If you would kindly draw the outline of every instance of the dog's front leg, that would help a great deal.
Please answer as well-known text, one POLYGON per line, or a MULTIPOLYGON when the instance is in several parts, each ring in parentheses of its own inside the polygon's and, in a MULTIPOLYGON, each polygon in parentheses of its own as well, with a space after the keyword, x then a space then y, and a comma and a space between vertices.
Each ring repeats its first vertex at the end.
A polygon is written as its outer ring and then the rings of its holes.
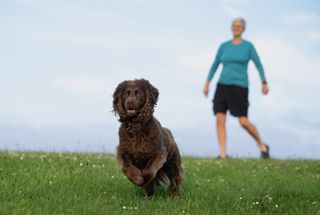
POLYGON ((131 159, 124 155, 120 153, 118 153, 117 156, 117 161, 119 166, 122 171, 127 177, 131 182, 139 186, 143 184, 144 180, 142 175, 142 171, 135 166, 132 162, 131 159))
POLYGON ((164 164, 166 162, 167 156, 167 152, 164 150, 162 150, 162 152, 157 154, 156 157, 151 159, 146 166, 142 171, 142 175, 144 179, 144 185, 148 184, 156 175, 159 170, 164 164))

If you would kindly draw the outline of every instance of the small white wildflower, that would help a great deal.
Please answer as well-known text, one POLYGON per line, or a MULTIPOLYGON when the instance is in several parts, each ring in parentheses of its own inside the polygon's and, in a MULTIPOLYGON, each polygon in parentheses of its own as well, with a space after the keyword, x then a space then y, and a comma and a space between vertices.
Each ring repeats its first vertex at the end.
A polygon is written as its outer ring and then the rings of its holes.
POLYGON ((114 178, 116 176, 113 175, 110 177, 114 178))
POLYGON ((278 208, 278 205, 276 203, 275 207, 278 208))
POLYGON ((241 200, 242 200, 242 197, 238 198, 241 200))
POLYGON ((135 210, 139 209, 137 208, 139 207, 134 207, 135 210))
POLYGON ((259 203, 260 202, 256 202, 257 206, 259 203))
POLYGON ((49 184, 52 184, 52 182, 53 181, 49 180, 49 184))
POLYGON ((20 160, 23 160, 25 158, 22 156, 21 155, 20 160))
POLYGON ((78 165, 83 166, 83 163, 82 162, 78 165))
POLYGON ((126 206, 124 206, 121 208, 125 210, 126 208, 126 206))
POLYGON ((182 210, 182 213, 185 213, 185 210, 182 210))

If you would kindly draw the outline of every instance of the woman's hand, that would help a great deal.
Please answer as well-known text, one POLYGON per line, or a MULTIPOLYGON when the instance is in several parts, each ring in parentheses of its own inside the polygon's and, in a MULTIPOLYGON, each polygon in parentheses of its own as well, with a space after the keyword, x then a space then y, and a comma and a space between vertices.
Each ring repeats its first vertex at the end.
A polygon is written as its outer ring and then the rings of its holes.
POLYGON ((262 91, 263 95, 267 95, 269 91, 268 85, 265 83, 263 83, 262 87, 262 91))
POLYGON ((204 95, 207 97, 209 93, 209 87, 210 83, 208 80, 205 84, 203 91, 204 95))

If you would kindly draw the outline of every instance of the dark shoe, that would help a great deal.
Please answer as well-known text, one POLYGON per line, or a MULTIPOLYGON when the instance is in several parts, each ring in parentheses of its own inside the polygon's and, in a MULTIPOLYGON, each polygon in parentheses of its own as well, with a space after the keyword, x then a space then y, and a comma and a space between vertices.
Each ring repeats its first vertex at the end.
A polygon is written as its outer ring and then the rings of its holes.
POLYGON ((270 159, 270 150, 269 146, 265 144, 265 145, 267 149, 267 151, 263 152, 261 152, 261 158, 264 159, 270 159))

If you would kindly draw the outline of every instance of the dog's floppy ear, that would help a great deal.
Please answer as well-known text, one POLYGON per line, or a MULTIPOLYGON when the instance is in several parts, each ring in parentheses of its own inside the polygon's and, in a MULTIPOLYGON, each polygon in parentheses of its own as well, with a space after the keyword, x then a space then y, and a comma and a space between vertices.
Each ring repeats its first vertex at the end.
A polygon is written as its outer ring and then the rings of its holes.
POLYGON ((154 106, 152 107, 156 106, 158 99, 159 93, 158 89, 154 87, 154 86, 150 84, 150 82, 144 79, 142 79, 143 84, 144 84, 147 96, 147 98, 149 101, 150 105, 154 106))
POLYGON ((154 111, 154 107, 156 106, 158 100, 159 92, 157 88, 150 84, 150 82, 144 79, 140 79, 140 85, 141 83, 145 91, 146 96, 146 100, 144 106, 141 111, 138 117, 140 121, 148 121, 151 117, 154 111))
POLYGON ((122 96, 123 92, 126 88, 128 83, 128 81, 123 81, 118 85, 113 94, 113 112, 119 116, 120 118, 120 120, 126 117, 126 113, 123 106, 122 101, 122 96))

